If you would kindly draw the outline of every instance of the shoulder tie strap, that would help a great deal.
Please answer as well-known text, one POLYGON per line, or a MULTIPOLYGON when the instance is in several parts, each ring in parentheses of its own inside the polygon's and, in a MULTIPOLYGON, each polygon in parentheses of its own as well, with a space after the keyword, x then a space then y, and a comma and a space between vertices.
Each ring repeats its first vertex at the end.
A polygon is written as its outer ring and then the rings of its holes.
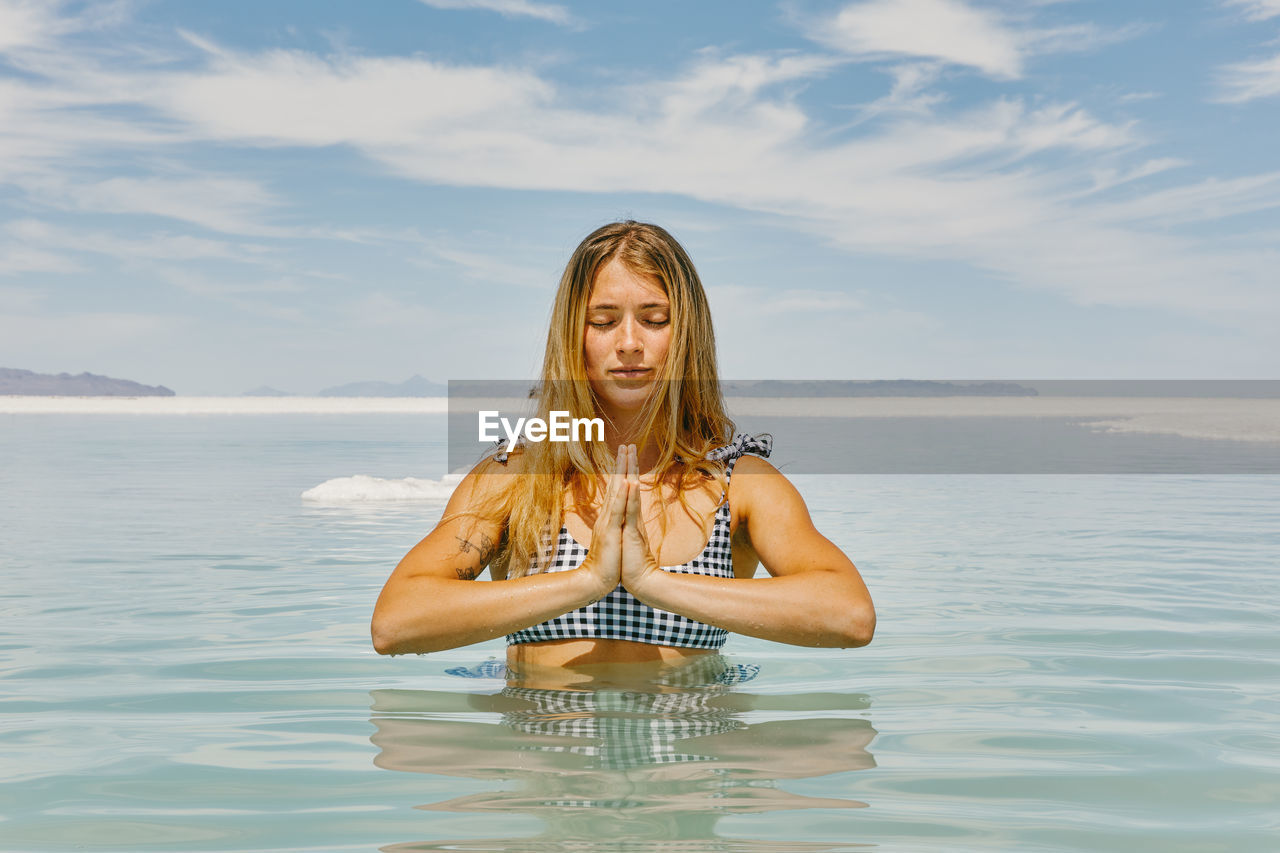
POLYGON ((727 461, 734 460, 743 455, 749 453, 764 457, 768 457, 771 453, 773 437, 768 433, 752 434, 738 434, 730 444, 712 451, 708 456, 709 459, 717 461, 727 461))

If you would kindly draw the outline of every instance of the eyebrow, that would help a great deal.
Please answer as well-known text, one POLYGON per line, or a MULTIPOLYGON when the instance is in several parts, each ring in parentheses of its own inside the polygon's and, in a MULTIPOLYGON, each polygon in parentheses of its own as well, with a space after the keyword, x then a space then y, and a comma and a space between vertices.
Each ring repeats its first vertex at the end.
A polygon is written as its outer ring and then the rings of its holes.
MULTIPOLYGON (((589 306, 589 310, 620 310, 620 306, 608 302, 589 306)), ((661 303, 647 303, 639 306, 641 310, 653 309, 657 308, 664 309, 669 309, 669 302, 661 303)))

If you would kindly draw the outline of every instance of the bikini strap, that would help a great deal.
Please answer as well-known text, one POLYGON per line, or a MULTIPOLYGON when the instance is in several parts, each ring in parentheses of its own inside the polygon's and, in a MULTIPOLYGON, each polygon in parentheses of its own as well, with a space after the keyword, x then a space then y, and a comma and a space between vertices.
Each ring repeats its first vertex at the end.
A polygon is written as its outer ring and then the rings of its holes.
POLYGON ((708 454, 708 459, 715 461, 723 461, 726 465, 726 477, 730 476, 737 461, 742 456, 749 453, 767 458, 771 455, 773 437, 770 433, 748 434, 743 433, 735 436, 734 440, 729 444, 714 450, 708 454))

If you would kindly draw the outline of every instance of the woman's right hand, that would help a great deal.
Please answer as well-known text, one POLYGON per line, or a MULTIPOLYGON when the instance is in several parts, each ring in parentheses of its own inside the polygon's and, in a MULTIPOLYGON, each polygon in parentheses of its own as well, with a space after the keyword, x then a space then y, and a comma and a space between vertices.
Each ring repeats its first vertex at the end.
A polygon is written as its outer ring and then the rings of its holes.
POLYGON ((626 514, 628 490, 627 475, 628 447, 622 444, 618 449, 613 472, 608 479, 604 500, 598 512, 587 557, 579 569, 592 574, 599 585, 599 593, 594 600, 602 598, 614 589, 621 582, 623 531, 626 514))

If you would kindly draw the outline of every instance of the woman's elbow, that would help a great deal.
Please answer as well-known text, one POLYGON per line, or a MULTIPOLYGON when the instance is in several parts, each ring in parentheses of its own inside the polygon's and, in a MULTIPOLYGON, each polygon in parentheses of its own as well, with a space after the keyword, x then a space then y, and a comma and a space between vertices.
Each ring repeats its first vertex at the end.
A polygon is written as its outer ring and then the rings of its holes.
POLYGON ((379 610, 375 610, 370 627, 372 643, 375 651, 381 655, 390 655, 401 654, 407 651, 404 632, 391 613, 379 610))
POLYGON ((876 625, 876 615, 873 607, 869 603, 863 606, 854 607, 846 613, 841 628, 841 640, 839 644, 841 648, 853 648, 866 646, 872 642, 876 625))
POLYGON ((397 620, 393 614, 385 615, 375 612, 371 625, 371 637, 374 650, 381 655, 423 654, 455 648, 460 644, 449 634, 429 630, 424 626, 407 620, 397 620))
POLYGON ((381 655, 396 654, 396 642, 384 620, 375 617, 371 624, 371 637, 374 650, 381 655))

